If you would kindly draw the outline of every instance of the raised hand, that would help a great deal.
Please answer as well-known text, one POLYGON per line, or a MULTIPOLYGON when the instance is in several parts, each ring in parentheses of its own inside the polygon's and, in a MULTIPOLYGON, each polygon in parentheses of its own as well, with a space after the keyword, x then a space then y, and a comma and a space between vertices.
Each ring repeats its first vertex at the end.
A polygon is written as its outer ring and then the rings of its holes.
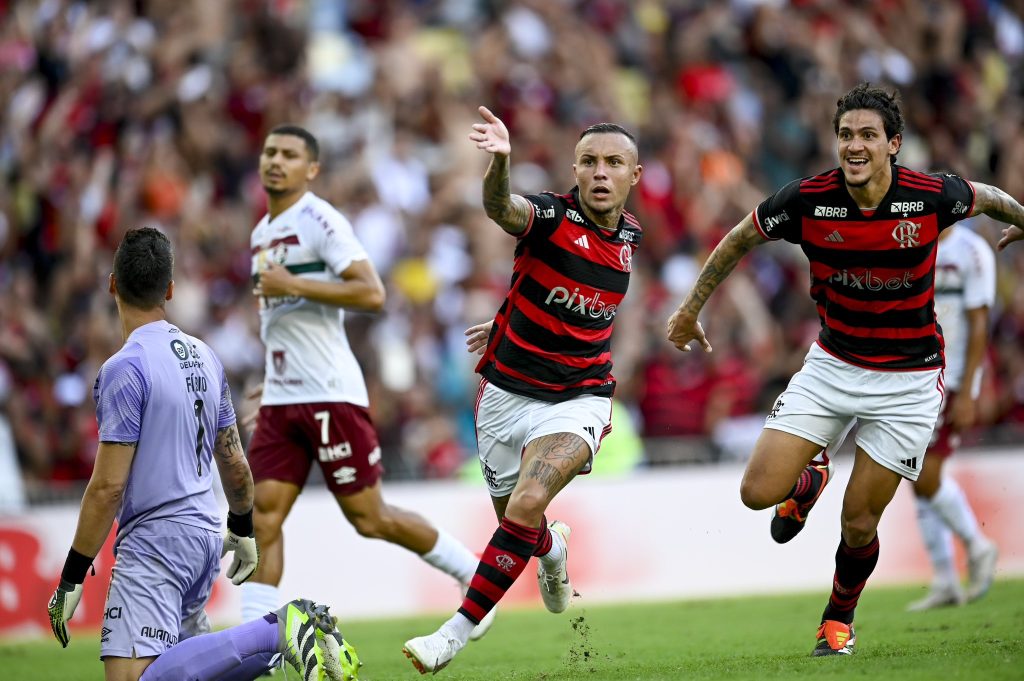
POLYGON ((476 143, 478 149, 500 156, 509 156, 511 149, 509 133, 504 123, 498 118, 486 107, 480 106, 478 110, 485 123, 472 124, 473 132, 469 134, 469 139, 476 143))

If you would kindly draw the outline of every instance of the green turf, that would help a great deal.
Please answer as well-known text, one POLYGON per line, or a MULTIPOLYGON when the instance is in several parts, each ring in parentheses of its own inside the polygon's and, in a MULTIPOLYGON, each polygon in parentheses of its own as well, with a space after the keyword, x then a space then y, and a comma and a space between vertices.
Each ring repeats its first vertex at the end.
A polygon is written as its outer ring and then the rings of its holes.
MULTIPOLYGON (((576 599, 566 614, 555 616, 539 610, 503 611, 485 640, 470 644, 439 677, 457 681, 649 680, 755 680, 809 678, 917 681, 976 679, 988 681, 1024 679, 1024 580, 998 581, 986 599, 968 606, 916 614, 904 613, 906 603, 924 593, 920 588, 869 588, 859 606, 857 654, 849 658, 810 658, 815 629, 824 601, 824 594, 616 606, 588 606, 576 599)), ((66 651, 55 642, 0 643, 0 677, 5 679, 102 681, 96 636, 77 636, 66 651)), ((346 622, 343 633, 355 644, 365 664, 361 679, 383 681, 421 678, 399 651, 406 638, 431 632, 444 617, 346 622)), ((334 612, 345 611, 339 602, 334 612)))

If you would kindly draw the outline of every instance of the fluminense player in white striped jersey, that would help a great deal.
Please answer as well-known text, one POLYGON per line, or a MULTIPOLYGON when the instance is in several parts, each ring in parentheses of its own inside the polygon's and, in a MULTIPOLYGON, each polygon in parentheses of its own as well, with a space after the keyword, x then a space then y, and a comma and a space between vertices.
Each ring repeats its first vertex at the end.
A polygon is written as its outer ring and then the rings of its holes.
MULTIPOLYGON (((397 543, 466 586, 474 574, 479 560, 462 544, 417 514, 385 503, 381 490, 381 449, 368 409, 369 403, 363 373, 351 349, 344 328, 345 309, 376 313, 383 308, 386 290, 346 217, 308 188, 319 172, 319 147, 314 135, 299 126, 284 125, 274 128, 265 139, 259 163, 260 178, 267 195, 268 211, 255 227, 251 237, 252 273, 260 306, 261 336, 266 348, 265 376, 259 412, 248 455, 255 482, 255 534, 262 551, 260 567, 243 589, 242 608, 243 620, 281 604, 277 589, 284 567, 282 525, 316 461, 343 514, 361 536, 397 543)), ((480 638, 491 623, 490 617, 475 629, 474 638, 480 638)))
POLYGON ((944 404, 918 480, 914 482, 921 532, 934 572, 931 588, 927 595, 909 605, 907 610, 918 611, 976 600, 986 594, 993 582, 998 554, 997 546, 981 532, 974 513, 956 479, 943 473, 945 462, 959 446, 961 433, 976 423, 978 398, 989 335, 989 311, 994 303, 996 282, 994 253, 983 238, 966 227, 953 226, 940 235, 936 258, 935 311, 944 336, 946 361, 944 404), (954 561, 953 534, 963 542, 968 557, 968 585, 966 593, 962 589, 954 561))

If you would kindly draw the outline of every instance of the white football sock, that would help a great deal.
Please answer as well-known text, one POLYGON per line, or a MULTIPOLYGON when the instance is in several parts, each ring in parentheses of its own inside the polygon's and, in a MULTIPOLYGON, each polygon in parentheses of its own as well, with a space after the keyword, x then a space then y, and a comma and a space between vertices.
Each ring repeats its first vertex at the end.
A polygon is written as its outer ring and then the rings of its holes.
POLYGON ((480 560, 464 545, 442 529, 437 528, 438 537, 434 547, 427 553, 420 556, 423 560, 432 566, 451 576, 463 584, 468 584, 474 575, 480 560))
POLYGON ((934 572, 933 583, 944 585, 959 584, 959 578, 954 564, 953 543, 953 533, 947 525, 933 504, 933 500, 917 497, 916 502, 918 519, 921 532, 934 572))
POLYGON ((241 584, 242 622, 252 621, 269 613, 278 610, 283 604, 280 599, 278 587, 266 584, 249 581, 241 584))
POLYGON ((983 545, 987 542, 976 542, 981 536, 976 518, 961 488, 954 478, 944 476, 939 489, 932 498, 932 503, 935 509, 947 525, 963 542, 969 553, 973 554, 975 547, 983 545))
POLYGON ((471 632, 476 625, 461 613, 457 611, 449 620, 442 625, 441 630, 446 631, 451 638, 459 639, 464 645, 468 640, 471 632))
POLYGON ((552 543, 550 551, 539 558, 545 570, 551 570, 557 568, 561 562, 565 559, 566 551, 566 545, 563 537, 560 533, 552 531, 550 528, 543 528, 551 535, 552 543))

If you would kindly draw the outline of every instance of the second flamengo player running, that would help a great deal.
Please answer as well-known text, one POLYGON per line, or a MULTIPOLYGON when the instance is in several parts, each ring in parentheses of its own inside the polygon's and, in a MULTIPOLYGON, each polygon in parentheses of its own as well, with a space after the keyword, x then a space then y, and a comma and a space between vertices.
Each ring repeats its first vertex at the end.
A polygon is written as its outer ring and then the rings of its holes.
MULTIPOLYGON (((285 125, 274 128, 265 139, 258 170, 268 199, 268 213, 256 226, 251 235, 252 269, 260 304, 261 336, 266 348, 266 366, 262 400, 248 454, 255 483, 254 531, 262 553, 259 568, 243 589, 243 620, 279 606, 278 586, 284 567, 282 525, 302 489, 314 460, 322 468, 327 485, 348 520, 360 535, 401 545, 467 587, 479 560, 464 545, 417 514, 385 503, 381 491, 381 449, 368 410, 368 396, 363 374, 349 344, 343 324, 345 309, 373 312, 382 310, 385 296, 383 284, 346 218, 328 203, 308 190, 319 171, 319 150, 315 136, 299 126, 285 125)), ((474 639, 483 635, 491 621, 490 617, 474 630, 474 639)))

